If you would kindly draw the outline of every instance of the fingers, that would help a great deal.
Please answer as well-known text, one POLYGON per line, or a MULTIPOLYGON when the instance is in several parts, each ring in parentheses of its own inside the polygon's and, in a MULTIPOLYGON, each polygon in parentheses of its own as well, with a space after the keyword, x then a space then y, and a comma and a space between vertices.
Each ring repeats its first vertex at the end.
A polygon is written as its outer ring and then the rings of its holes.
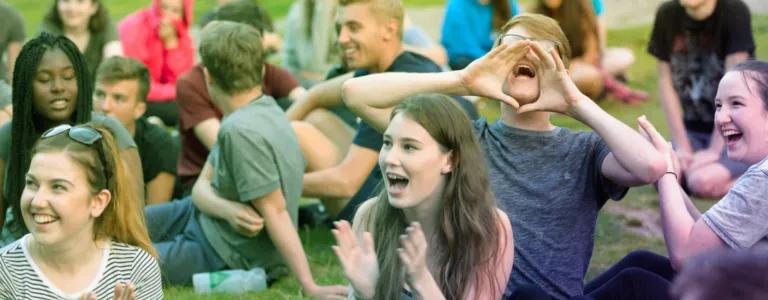
POLYGON ((538 59, 543 65, 546 69, 553 69, 557 68, 555 61, 552 56, 553 55, 548 54, 538 43, 530 43, 530 47, 538 58, 538 59))
POLYGON ((555 63, 558 72, 562 71, 566 71, 566 68, 558 52, 557 51, 556 47, 553 47, 553 48, 549 50, 550 55, 555 63))
POLYGON ((342 220, 334 223, 337 228, 332 230, 333 235, 336 239, 338 246, 342 248, 342 250, 351 249, 357 247, 357 243, 356 241, 350 225, 347 221, 342 220))
POLYGON ((401 236, 401 244, 402 248, 398 249, 398 253, 403 264, 407 266, 409 270, 413 271, 424 263, 427 244, 420 226, 418 222, 415 222, 406 229, 406 234, 401 236))
POLYGON ((541 110, 541 104, 542 102, 537 101, 519 107, 518 112, 520 114, 529 112, 533 111, 537 111, 541 110))
POLYGON ((374 244, 372 235, 370 232, 367 232, 363 233, 363 249, 364 253, 371 253, 375 251, 374 248, 374 244))
POLYGON ((649 138, 650 142, 654 145, 655 148, 660 149, 664 149, 669 146, 666 140, 647 119, 644 115, 638 118, 638 124, 643 130, 649 138))

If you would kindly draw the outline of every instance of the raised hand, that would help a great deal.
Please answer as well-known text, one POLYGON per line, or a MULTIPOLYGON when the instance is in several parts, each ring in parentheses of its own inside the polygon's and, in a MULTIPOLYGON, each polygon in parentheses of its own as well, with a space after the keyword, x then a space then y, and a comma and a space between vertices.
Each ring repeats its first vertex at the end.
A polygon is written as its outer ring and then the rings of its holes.
POLYGON ((227 221, 234 230, 240 234, 247 237, 253 237, 259 234, 262 230, 264 226, 264 221, 252 206, 245 204, 232 201, 228 201, 230 206, 227 211, 229 211, 227 221))
POLYGON ((536 64, 540 90, 539 98, 535 101, 525 105, 519 108, 518 112, 523 113, 533 111, 546 111, 559 113, 574 116, 572 109, 580 101, 586 98, 578 89, 571 79, 563 62, 555 47, 547 52, 537 43, 530 43, 530 48, 538 59, 533 60, 536 64))
POLYGON ((645 138, 666 158, 668 172, 674 172, 674 174, 680 174, 680 163, 672 146, 656 129, 647 119, 644 115, 638 118, 639 132, 645 138))
POLYGON ((422 230, 418 222, 414 222, 406 229, 406 233, 402 235, 400 241, 402 248, 398 249, 400 259, 404 266, 406 271, 406 280, 412 288, 434 283, 434 281, 428 269, 426 262, 427 243, 422 230))
POLYGON ((513 45, 501 44, 482 57, 472 62, 464 69, 459 72, 462 84, 469 94, 484 97, 500 100, 516 108, 519 107, 518 102, 512 97, 502 92, 502 88, 508 75, 512 70, 516 63, 529 52, 529 46, 530 42, 524 40, 513 45))
POLYGON ((333 249, 340 261, 345 274, 352 285, 357 294, 366 299, 372 299, 375 295, 375 289, 379 276, 379 268, 374 246, 372 235, 368 232, 363 233, 362 241, 357 238, 353 232, 350 225, 347 221, 334 222, 336 227, 332 232, 337 242, 333 249))

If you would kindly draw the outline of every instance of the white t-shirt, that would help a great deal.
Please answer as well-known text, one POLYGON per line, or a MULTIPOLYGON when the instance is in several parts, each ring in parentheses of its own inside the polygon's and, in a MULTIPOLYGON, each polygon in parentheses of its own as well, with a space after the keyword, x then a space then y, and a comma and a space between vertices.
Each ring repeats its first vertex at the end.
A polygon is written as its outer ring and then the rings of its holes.
POLYGON ((105 248, 103 258, 97 274, 88 288, 76 293, 66 294, 52 284, 41 271, 30 255, 27 246, 28 240, 32 236, 28 234, 0 250, 0 299, 77 299, 87 292, 93 292, 98 299, 112 299, 116 284, 120 282, 128 282, 134 285, 137 299, 162 299, 163 295, 160 270, 156 260, 148 253, 137 247, 113 241, 110 246, 105 248))

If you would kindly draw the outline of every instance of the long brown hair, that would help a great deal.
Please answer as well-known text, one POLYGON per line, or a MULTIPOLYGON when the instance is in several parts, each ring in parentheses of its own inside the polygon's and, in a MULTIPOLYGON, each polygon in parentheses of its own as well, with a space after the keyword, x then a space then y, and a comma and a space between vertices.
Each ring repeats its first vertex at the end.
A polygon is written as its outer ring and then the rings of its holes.
POLYGON ((96 194, 105 187, 109 190, 112 196, 107 206, 100 216, 94 221, 94 239, 111 238, 117 241, 139 247, 156 257, 157 253, 152 244, 148 234, 141 202, 134 190, 128 184, 128 176, 120 158, 118 147, 112 133, 107 128, 91 123, 79 126, 94 128, 102 135, 101 140, 90 146, 81 143, 73 140, 66 134, 60 134, 52 137, 41 139, 36 143, 32 151, 32 156, 38 153, 64 152, 74 161, 83 167, 86 172, 92 194, 96 194), (103 163, 100 157, 99 151, 103 154, 103 163), (96 147, 101 147, 98 151, 96 147))
MULTIPOLYGON (((391 115, 403 114, 418 123, 447 151, 452 151, 453 170, 446 175, 446 182, 443 193, 443 207, 438 219, 437 244, 431 248, 437 256, 437 265, 441 267, 435 278, 447 300, 469 297, 470 286, 478 287, 481 282, 487 282, 492 290, 501 290, 506 283, 496 281, 494 263, 502 254, 497 252, 499 243, 500 229, 495 200, 490 189, 487 169, 479 146, 474 136, 468 116, 450 97, 438 94, 422 94, 408 98, 396 106, 391 115)), ((370 209, 362 213, 359 220, 361 228, 372 231, 381 274, 376 287, 376 299, 396 299, 401 297, 404 281, 404 271, 396 250, 399 246, 399 237, 407 226, 403 210, 390 206, 386 192, 382 192, 370 209)))
POLYGON ((595 38, 599 37, 598 32, 597 18, 592 5, 588 0, 563 0, 561 6, 556 9, 551 9, 547 7, 544 0, 538 0, 533 12, 548 16, 556 20, 560 25, 570 43, 573 56, 578 57, 584 54, 585 48, 583 43, 586 38, 587 34, 593 34, 595 38))

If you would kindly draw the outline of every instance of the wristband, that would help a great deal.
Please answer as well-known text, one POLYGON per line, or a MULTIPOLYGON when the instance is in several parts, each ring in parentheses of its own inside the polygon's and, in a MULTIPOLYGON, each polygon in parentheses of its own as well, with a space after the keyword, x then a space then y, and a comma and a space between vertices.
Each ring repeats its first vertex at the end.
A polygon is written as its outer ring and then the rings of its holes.
POLYGON ((673 171, 666 171, 664 175, 670 174, 674 176, 677 181, 678 177, 677 173, 676 173, 673 171))

